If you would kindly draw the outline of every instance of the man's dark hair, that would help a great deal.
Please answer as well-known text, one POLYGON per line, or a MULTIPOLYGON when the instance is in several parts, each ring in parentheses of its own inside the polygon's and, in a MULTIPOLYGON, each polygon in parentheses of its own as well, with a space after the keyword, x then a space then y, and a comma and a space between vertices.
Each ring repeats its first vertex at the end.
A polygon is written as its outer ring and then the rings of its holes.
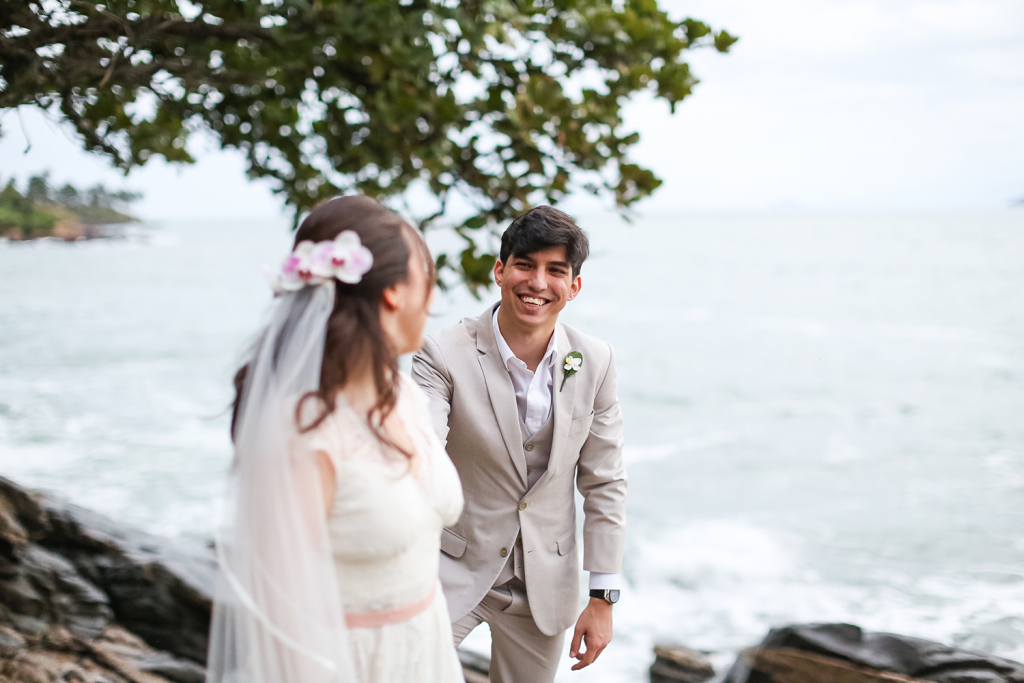
POLYGON ((525 257, 551 246, 565 246, 567 259, 571 265, 574 279, 580 274, 582 265, 589 255, 589 240, 585 232, 577 226, 573 219, 563 212, 547 205, 534 208, 517 217, 504 232, 501 239, 500 257, 501 263, 506 264, 510 256, 525 257))

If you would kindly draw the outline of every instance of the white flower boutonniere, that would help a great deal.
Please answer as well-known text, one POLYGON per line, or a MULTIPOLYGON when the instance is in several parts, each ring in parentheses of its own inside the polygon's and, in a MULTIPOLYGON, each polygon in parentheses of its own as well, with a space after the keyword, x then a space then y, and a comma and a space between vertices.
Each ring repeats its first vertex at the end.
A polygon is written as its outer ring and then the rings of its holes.
POLYGON ((563 381, 560 387, 560 391, 564 390, 565 381, 571 376, 575 374, 581 369, 583 362, 583 357, 581 353, 577 351, 572 351, 565 357, 563 369, 564 369, 563 381))

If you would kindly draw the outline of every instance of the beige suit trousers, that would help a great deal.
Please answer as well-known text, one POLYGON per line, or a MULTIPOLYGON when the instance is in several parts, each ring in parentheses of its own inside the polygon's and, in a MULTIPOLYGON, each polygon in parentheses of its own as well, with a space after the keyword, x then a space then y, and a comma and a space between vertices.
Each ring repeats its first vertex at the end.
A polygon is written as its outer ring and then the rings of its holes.
POLYGON ((533 617, 527 598, 525 585, 516 578, 504 585, 491 588, 479 605, 451 626, 456 648, 474 628, 485 622, 489 625, 492 637, 492 643, 489 679, 491 683, 551 683, 554 679, 560 659, 565 635, 564 630, 553 636, 544 635, 539 629, 533 617))

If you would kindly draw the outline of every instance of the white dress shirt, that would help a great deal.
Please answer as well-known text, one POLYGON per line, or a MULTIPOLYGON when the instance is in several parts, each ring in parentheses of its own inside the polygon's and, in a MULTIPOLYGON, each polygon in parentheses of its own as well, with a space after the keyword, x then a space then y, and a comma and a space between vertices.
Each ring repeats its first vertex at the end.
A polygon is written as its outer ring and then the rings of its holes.
POLYGON ((493 329, 499 353, 512 381, 520 417, 526 426, 528 435, 536 434, 545 424, 550 416, 553 396, 553 390, 556 343, 555 334, 551 335, 545 354, 538 366, 536 372, 530 371, 526 363, 516 357, 501 334, 499 327, 496 309, 492 319, 493 329))
MULTIPOLYGON (((556 356, 556 334, 552 334, 545 353, 535 372, 529 370, 528 366, 514 354, 501 334, 498 322, 498 306, 492 317, 493 330, 499 353, 512 381, 519 414, 530 434, 536 434, 546 423, 551 413, 553 397, 555 370, 558 364, 556 356)), ((619 574, 589 572, 589 588, 593 590, 618 590, 620 586, 619 574)))

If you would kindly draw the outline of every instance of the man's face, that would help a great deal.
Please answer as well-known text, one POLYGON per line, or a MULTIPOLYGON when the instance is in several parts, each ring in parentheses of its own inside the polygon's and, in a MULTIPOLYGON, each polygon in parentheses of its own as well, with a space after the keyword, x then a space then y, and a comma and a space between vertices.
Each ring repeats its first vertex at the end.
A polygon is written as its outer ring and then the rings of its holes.
POLYGON ((575 298, 581 289, 581 277, 573 277, 572 268, 567 258, 565 246, 552 246, 525 256, 510 255, 506 263, 497 262, 494 271, 495 281, 502 290, 501 307, 512 313, 519 322, 527 327, 552 325, 567 302, 575 298))

